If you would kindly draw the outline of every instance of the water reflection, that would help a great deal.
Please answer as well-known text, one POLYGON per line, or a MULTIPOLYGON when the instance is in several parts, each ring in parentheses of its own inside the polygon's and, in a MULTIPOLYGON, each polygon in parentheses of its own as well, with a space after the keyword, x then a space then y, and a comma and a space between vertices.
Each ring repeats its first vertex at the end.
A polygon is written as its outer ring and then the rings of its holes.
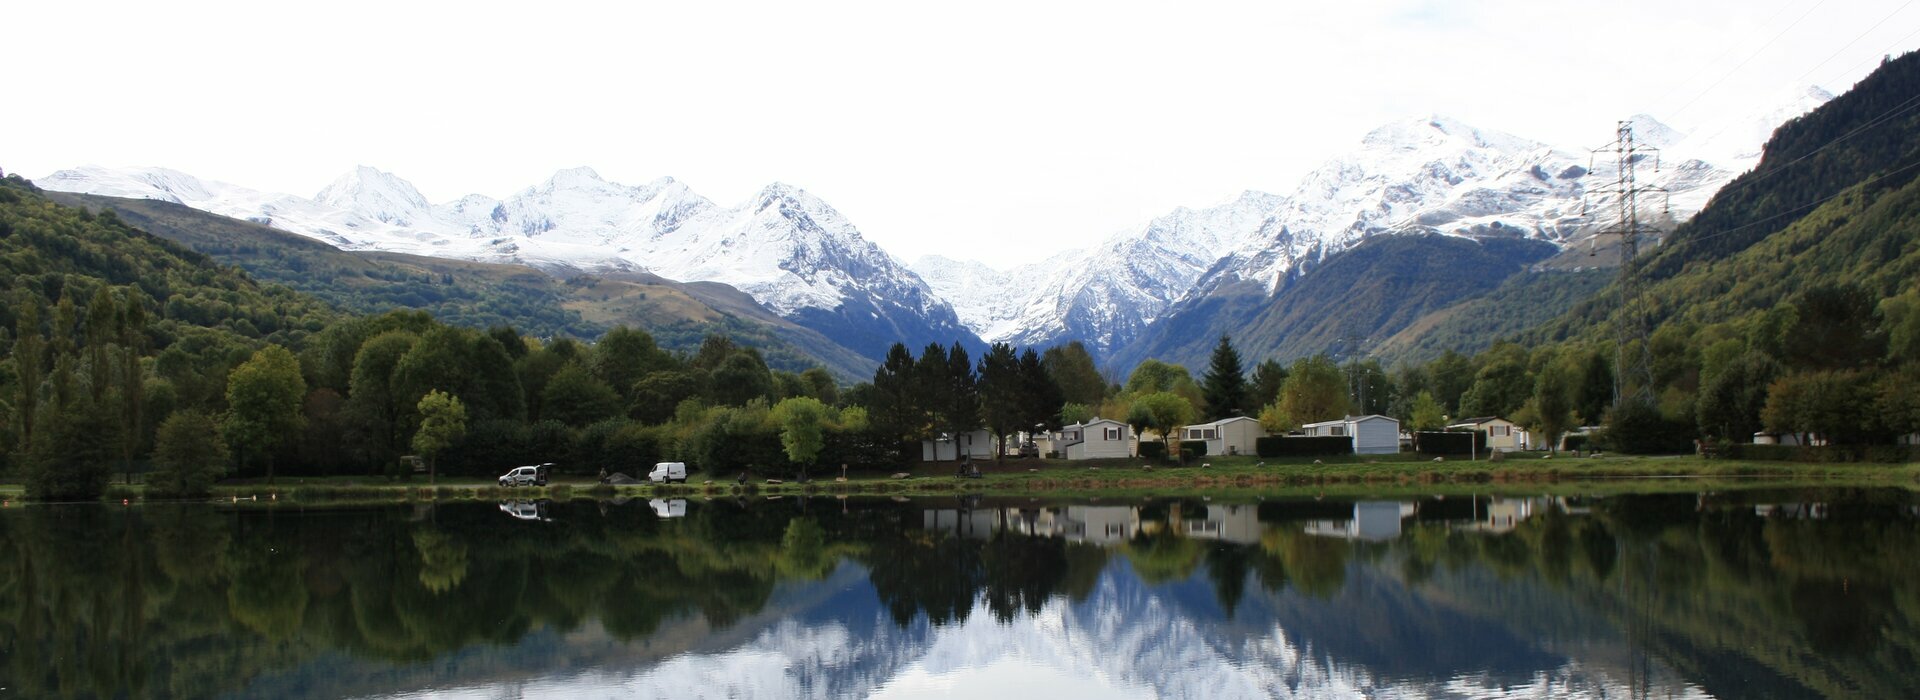
POLYGON ((0 696, 149 697, 369 695, 723 697, 1617 697, 1900 697, 1920 679, 1920 587, 1912 584, 1920 542, 1914 498, 1902 491, 1837 491, 1580 498, 1455 497, 1396 500, 1053 502, 1022 499, 550 502, 339 509, 172 507, 40 507, 0 510, 0 696))

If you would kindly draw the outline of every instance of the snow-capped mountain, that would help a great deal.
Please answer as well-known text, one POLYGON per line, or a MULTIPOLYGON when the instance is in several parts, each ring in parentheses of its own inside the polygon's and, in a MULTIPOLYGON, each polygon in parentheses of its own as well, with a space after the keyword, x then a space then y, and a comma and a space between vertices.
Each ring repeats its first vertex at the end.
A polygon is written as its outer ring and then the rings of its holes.
MULTIPOLYGON (((955 303, 964 323, 988 340, 1045 345, 1079 338, 1100 354, 1128 345, 1156 320, 1228 288, 1251 283, 1271 295, 1300 270, 1375 235, 1434 232, 1465 237, 1525 237, 1565 245, 1582 242, 1602 221, 1612 200, 1591 190, 1611 184, 1614 171, 1585 148, 1562 148, 1436 116, 1397 120, 1374 129, 1351 151, 1309 172, 1289 194, 1251 192, 1207 209, 1179 209, 1140 228, 1115 235, 1094 248, 1055 259, 1048 268, 1024 270, 1025 299, 1009 303, 1006 285, 991 287, 953 277, 928 277, 935 290, 955 303)), ((1772 128, 1821 104, 1832 96, 1817 87, 1795 92, 1759 114, 1686 135, 1646 114, 1632 117, 1637 142, 1664 149, 1660 170, 1639 173, 1672 193, 1667 207, 1649 206, 1645 216, 1682 221, 1696 213, 1721 186, 1752 166, 1772 128)))
POLYGON ((892 342, 975 342, 953 311, 917 275, 864 237, 850 221, 822 200, 798 188, 775 182, 741 204, 722 208, 669 177, 635 187, 607 181, 589 168, 568 169, 503 200, 476 194, 435 206, 402 178, 364 165, 336 180, 311 199, 256 191, 160 168, 109 169, 91 166, 58 172, 35 182, 48 190, 164 200, 309 236, 348 250, 375 250, 494 262, 520 263, 553 270, 645 270, 673 280, 721 282, 738 288, 781 315, 818 331, 859 352, 878 359, 892 342))

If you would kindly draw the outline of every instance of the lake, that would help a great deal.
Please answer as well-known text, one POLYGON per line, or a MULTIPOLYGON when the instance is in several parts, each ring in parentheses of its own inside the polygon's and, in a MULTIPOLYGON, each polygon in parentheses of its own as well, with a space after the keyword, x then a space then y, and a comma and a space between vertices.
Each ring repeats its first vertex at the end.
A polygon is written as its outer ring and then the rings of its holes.
POLYGON ((472 503, 335 508, 259 504, 0 507, 0 697, 383 697, 1096 698, 1911 697, 1920 680, 1920 501, 1904 489, 1837 489, 1600 496, 1452 496, 1369 500, 1299 497, 1233 502, 1201 499, 832 499, 472 503))

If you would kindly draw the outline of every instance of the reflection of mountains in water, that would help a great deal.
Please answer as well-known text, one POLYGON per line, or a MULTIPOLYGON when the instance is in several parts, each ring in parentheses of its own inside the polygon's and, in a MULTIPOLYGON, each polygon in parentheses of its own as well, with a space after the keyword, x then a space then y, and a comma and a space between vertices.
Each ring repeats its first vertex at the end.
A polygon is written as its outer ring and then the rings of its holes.
MULTIPOLYGON (((964 693, 968 672, 987 668, 1080 680, 1077 691, 1101 695, 1175 698, 1344 697, 1464 698, 1505 697, 1613 697, 1628 694, 1620 675, 1541 649, 1516 635, 1506 619, 1477 616, 1398 580, 1375 562, 1352 562, 1340 592, 1324 600, 1293 590, 1273 592, 1256 587, 1228 614, 1202 572, 1172 583, 1150 585, 1122 559, 1113 559, 1086 600, 1050 599, 1039 612, 1001 621, 981 602, 961 621, 936 626, 921 616, 902 628, 888 616, 859 566, 844 563, 827 581, 783 585, 765 611, 716 636, 693 639, 679 651, 661 648, 656 634, 647 658, 601 658, 592 670, 552 673, 523 680, 434 691, 439 696, 495 697, 505 692, 531 697, 621 696, 630 697, 823 698, 913 693, 913 681, 964 693)), ((1662 672, 1652 681, 1638 680, 1677 697, 1705 697, 1662 672)), ((565 658, 564 650, 554 650, 538 654, 550 662, 565 658)))

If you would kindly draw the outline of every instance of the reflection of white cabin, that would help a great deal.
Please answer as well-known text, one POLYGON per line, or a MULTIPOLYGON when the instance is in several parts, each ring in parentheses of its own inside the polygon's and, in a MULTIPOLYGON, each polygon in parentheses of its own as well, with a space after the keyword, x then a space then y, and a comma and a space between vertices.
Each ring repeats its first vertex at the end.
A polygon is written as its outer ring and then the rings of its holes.
POLYGON ((1497 416, 1488 416, 1461 420, 1447 426, 1448 429, 1481 430, 1486 432, 1486 446, 1489 450, 1503 452, 1531 449, 1530 434, 1518 425, 1497 416))
POLYGON ((942 434, 938 438, 922 441, 922 461, 930 462, 943 461, 955 461, 963 458, 982 459, 993 459, 997 441, 988 430, 981 429, 960 434, 957 441, 951 434, 942 434))
POLYGON ((1126 506, 1070 506, 1065 509, 1066 520, 1070 523, 1067 538, 1072 541, 1106 545, 1113 545, 1130 539, 1140 532, 1141 526, 1137 508, 1126 506))
POLYGON ((1302 425, 1302 433, 1311 437, 1352 437, 1355 454, 1397 454, 1400 450, 1400 437, 1399 423, 1396 419, 1379 415, 1364 415, 1302 425))
POLYGON ((1130 426, 1112 419, 1096 418, 1083 423, 1066 426, 1056 433, 1054 449, 1066 459, 1072 460, 1106 458, 1124 458, 1132 456, 1133 435, 1130 426))
POLYGON ((1268 434, 1258 420, 1243 416, 1235 416, 1207 423, 1186 426, 1180 430, 1181 440, 1207 442, 1207 455, 1251 455, 1256 453, 1256 440, 1268 434))
POLYGON ((991 536, 999 519, 999 512, 992 509, 971 509, 967 510, 947 509, 930 509, 922 512, 924 530, 947 533, 962 537, 977 539, 985 539, 991 536))
POLYGON ((1402 531, 1402 520, 1414 515, 1417 506, 1411 502, 1387 501, 1363 501, 1355 503, 1351 521, 1327 520, 1309 522, 1304 529, 1307 534, 1319 536, 1371 541, 1384 541, 1399 537, 1402 531))
POLYGON ((1183 520, 1181 524, 1185 536, 1196 539, 1209 539, 1241 544, 1253 544, 1259 542, 1263 531, 1257 515, 1257 507, 1252 505, 1208 505, 1204 518, 1183 520))

